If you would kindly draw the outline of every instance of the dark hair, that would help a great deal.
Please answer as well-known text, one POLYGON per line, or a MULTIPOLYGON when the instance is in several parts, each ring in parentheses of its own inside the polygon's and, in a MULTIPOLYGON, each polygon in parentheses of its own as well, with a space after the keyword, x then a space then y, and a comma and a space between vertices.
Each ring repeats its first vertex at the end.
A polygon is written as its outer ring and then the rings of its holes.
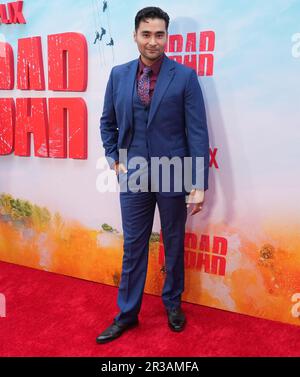
POLYGON ((165 22, 166 26, 166 30, 168 30, 169 22, 170 18, 169 18, 168 14, 158 7, 146 7, 142 9, 136 14, 135 21, 135 30, 137 30, 141 21, 145 21, 145 19, 149 18, 153 19, 156 18, 163 19, 165 22))

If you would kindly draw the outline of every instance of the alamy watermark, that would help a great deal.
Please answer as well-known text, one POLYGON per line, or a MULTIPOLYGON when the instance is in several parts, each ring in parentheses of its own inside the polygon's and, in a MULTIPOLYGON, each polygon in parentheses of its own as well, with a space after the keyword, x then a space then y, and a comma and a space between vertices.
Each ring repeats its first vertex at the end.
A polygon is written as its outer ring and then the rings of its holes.
POLYGON ((204 157, 181 157, 177 156, 171 157, 166 156, 146 158, 142 156, 135 156, 128 159, 127 153, 127 149, 119 149, 119 163, 125 167, 126 171, 119 171, 116 181, 116 172, 109 167, 114 161, 108 157, 100 157, 97 161, 96 169, 101 170, 97 177, 96 186, 98 191, 102 193, 105 192, 116 192, 119 186, 120 192, 180 192, 184 190, 188 192, 193 188, 204 189, 204 157))
POLYGON ((291 51, 292 57, 296 58, 300 58, 300 33, 294 33, 291 38, 292 43, 292 47, 291 51))
POLYGON ((292 295, 291 301, 295 303, 292 307, 291 312, 292 316, 295 318, 300 318, 300 293, 296 293, 292 295))

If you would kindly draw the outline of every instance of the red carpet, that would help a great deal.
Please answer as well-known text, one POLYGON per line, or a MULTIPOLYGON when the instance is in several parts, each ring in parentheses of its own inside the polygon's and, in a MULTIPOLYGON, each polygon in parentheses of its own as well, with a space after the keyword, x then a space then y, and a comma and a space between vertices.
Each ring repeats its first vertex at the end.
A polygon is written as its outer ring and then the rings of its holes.
POLYGON ((102 345, 95 344, 95 337, 111 323, 114 315, 118 313, 116 302, 118 288, 2 262, 0 262, 0 292, 6 296, 6 317, 0 319, 0 356, 169 356, 300 356, 299 340, 300 336, 300 327, 250 317, 192 304, 183 303, 188 322, 184 332, 174 333, 169 330, 163 305, 160 297, 144 294, 139 327, 129 331, 113 342, 102 345))

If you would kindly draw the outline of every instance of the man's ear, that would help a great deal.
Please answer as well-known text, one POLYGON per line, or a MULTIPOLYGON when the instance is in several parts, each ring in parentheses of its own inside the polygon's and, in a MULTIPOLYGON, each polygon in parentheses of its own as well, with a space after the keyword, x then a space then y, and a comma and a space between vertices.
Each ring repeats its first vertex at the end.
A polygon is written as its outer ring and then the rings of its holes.
POLYGON ((134 41, 136 42, 136 31, 134 31, 133 34, 134 41))

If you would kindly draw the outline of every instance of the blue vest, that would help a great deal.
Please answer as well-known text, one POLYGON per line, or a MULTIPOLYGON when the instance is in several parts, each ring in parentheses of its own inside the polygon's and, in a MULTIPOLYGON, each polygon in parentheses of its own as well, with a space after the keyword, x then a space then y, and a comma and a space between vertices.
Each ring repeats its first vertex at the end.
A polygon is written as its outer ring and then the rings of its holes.
MULTIPOLYGON (((137 82, 135 81, 132 104, 133 104, 133 135, 129 147, 127 151, 127 161, 128 165, 127 181, 133 173, 137 174, 133 176, 135 184, 141 185, 141 183, 143 188, 145 184, 141 182, 141 179, 146 179, 147 174, 148 176, 148 183, 145 187, 149 192, 151 188, 150 185, 151 172, 150 169, 150 159, 148 145, 147 131, 147 126, 150 107, 151 102, 147 106, 143 104, 138 95, 137 90, 137 82), (131 157, 143 157, 145 160, 142 161, 143 165, 138 164, 134 167, 129 167, 131 157), (141 178, 141 173, 143 178, 141 178)), ((122 183, 127 185, 122 177, 122 183)), ((143 181, 146 185, 147 181, 143 181)), ((128 187, 129 191, 132 189, 128 187)))
POLYGON ((138 95, 137 90, 137 84, 135 80, 133 99, 133 136, 128 151, 127 150, 128 156, 128 162, 130 157, 141 156, 145 158, 149 161, 150 160, 148 148, 147 131, 147 126, 150 107, 150 104, 147 106, 142 103, 138 95))

